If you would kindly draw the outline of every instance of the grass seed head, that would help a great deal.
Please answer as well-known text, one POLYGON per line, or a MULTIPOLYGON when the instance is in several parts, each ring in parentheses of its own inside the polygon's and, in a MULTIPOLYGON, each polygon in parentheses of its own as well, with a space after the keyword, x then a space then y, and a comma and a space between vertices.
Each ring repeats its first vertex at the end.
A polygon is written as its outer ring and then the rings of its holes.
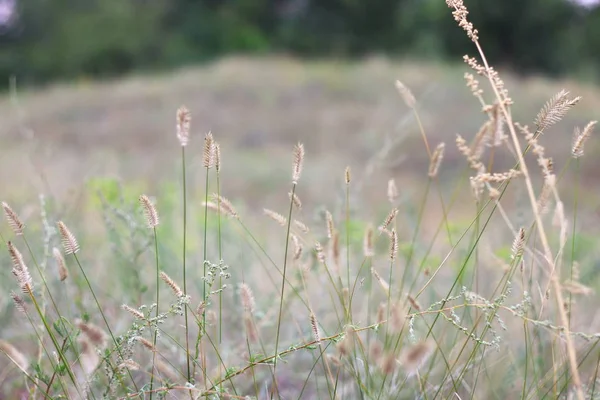
POLYGON ((9 225, 13 231, 15 235, 19 236, 23 234, 24 225, 18 216, 6 202, 2 202, 2 207, 7 221, 9 225))

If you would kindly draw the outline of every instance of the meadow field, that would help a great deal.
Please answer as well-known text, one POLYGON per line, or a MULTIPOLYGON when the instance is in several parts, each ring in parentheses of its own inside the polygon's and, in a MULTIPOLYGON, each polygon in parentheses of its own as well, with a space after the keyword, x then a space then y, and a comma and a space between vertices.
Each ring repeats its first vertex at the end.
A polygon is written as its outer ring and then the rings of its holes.
POLYGON ((488 69, 478 76, 468 64, 443 65, 375 56, 359 61, 313 60, 272 56, 261 58, 233 57, 160 75, 137 75, 112 81, 63 83, 36 89, 21 89, 15 81, 0 101, 0 195, 6 219, 0 228, 0 398, 99 398, 464 399, 600 398, 596 385, 600 359, 598 297, 599 143, 589 122, 599 118, 600 87, 572 80, 554 81, 501 71, 502 83, 488 69))

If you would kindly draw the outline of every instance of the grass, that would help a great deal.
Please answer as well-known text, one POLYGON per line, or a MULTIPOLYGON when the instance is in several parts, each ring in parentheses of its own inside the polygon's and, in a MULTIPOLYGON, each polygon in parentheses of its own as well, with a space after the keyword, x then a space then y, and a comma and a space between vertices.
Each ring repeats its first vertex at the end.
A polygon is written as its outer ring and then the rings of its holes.
POLYGON ((324 61, 305 64, 283 59, 227 60, 206 69, 181 71, 167 78, 142 77, 99 85, 48 88, 39 93, 13 93, 0 110, 6 122, 1 167, 6 224, 0 231, 0 263, 14 267, 0 271, 0 397, 63 398, 255 398, 296 399, 597 398, 599 348, 595 290, 598 286, 596 220, 597 197, 593 191, 596 143, 591 120, 600 95, 573 82, 552 83, 497 74, 489 65, 459 1, 448 1, 473 44, 478 58, 467 60, 467 66, 396 65, 380 59, 345 66, 324 61), (27 200, 33 187, 44 193, 37 204, 27 200), (563 85, 584 95, 584 101, 558 88, 563 85))

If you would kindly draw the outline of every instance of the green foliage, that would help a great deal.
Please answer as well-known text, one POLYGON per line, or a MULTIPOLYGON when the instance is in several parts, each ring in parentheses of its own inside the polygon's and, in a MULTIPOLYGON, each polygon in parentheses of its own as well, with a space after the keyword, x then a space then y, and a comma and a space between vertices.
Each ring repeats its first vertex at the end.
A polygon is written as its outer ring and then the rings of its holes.
MULTIPOLYGON (((455 58, 474 51, 472 44, 449 17, 447 4, 440 0, 323 0, 311 2, 292 0, 247 0, 227 1, 205 0, 92 0, 84 2, 73 0, 30 0, 18 2, 18 18, 0 33, 0 78, 5 82, 14 74, 22 82, 36 83, 58 78, 112 76, 135 70, 173 66, 210 59, 230 52, 260 53, 268 51, 290 51, 300 55, 353 57, 375 52, 431 58, 455 58)), ((509 0, 498 2, 474 0, 467 2, 471 19, 484 35, 490 63, 500 66, 508 66, 525 73, 537 71, 553 74, 587 72, 589 76, 600 63, 598 54, 600 7, 586 11, 568 0, 509 0)))

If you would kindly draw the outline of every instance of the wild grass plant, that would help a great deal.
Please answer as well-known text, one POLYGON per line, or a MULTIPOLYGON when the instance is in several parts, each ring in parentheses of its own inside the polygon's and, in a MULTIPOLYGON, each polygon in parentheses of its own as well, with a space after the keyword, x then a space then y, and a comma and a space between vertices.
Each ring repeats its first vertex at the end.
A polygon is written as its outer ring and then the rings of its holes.
POLYGON ((86 221, 64 221, 59 207, 40 196, 40 224, 26 223, 8 203, 1 203, 11 234, 0 237, 6 248, 3 264, 12 263, 14 316, 11 322, 22 335, 0 340, 2 394, 24 398, 113 399, 153 398, 372 399, 600 398, 596 386, 600 356, 595 321, 588 321, 593 268, 580 247, 580 181, 563 182, 565 170, 579 170, 595 121, 575 130, 570 160, 558 170, 543 148, 544 133, 581 100, 563 90, 548 100, 529 127, 513 119, 514 104, 499 74, 489 65, 462 1, 446 0, 455 19, 474 44, 478 57, 464 56, 473 72, 465 74, 466 85, 486 119, 470 141, 457 134, 455 144, 467 166, 449 192, 444 184, 444 156, 451 143, 431 143, 421 121, 418 100, 403 82, 395 86, 414 116, 431 164, 422 173, 421 197, 412 216, 394 179, 388 180, 386 212, 375 219, 363 204, 353 204, 362 171, 340 170, 340 203, 321 214, 312 212, 302 200, 302 187, 311 183, 302 174, 311 157, 300 142, 291 152, 285 210, 271 210, 266 203, 261 220, 243 207, 243 199, 229 201, 222 192, 220 171, 227 166, 227 152, 209 132, 201 141, 193 132, 190 111, 183 107, 177 111, 175 140, 181 145, 181 174, 177 191, 129 196, 117 185, 107 184, 99 194, 108 256, 102 256, 102 242, 86 232, 86 221), (202 153, 203 187, 190 189, 188 155, 202 153), (468 218, 453 219, 453 209, 470 197, 468 218), (572 209, 560 199, 559 186, 575 193, 572 209), (433 206, 440 217, 433 229, 422 222, 433 206), (500 170, 495 160, 511 157, 512 167, 500 170), (526 207, 506 206, 516 199, 526 207), (267 227, 269 235, 255 234, 267 227), (321 222, 312 223, 315 213, 321 222))

